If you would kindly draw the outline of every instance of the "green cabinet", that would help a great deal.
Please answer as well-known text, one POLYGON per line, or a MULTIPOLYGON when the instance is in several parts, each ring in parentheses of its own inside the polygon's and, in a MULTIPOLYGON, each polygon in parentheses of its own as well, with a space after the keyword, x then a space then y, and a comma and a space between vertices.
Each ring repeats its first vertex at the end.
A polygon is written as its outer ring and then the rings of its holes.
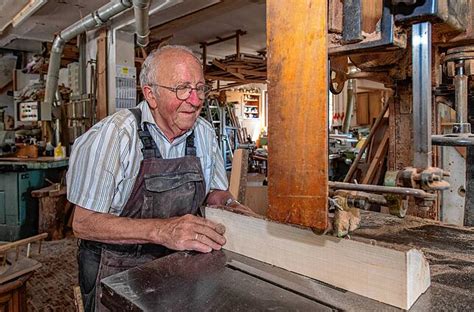
POLYGON ((31 197, 31 191, 45 186, 45 170, 30 170, 19 172, 6 172, 0 173, 0 241, 12 241, 31 236, 37 234, 38 222, 38 204, 37 200, 31 197))

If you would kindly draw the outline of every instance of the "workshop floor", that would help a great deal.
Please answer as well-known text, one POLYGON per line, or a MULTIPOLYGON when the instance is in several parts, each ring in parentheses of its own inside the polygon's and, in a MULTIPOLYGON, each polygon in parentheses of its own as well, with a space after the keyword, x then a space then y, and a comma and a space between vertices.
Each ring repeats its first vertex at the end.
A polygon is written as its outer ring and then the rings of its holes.
POLYGON ((41 254, 36 254, 37 248, 32 248, 33 253, 32 257, 41 263, 42 267, 36 271, 27 284, 27 301, 28 311, 75 311, 73 291, 73 286, 78 285, 77 268, 76 256, 77 250, 76 239, 72 235, 62 240, 43 242, 41 254))

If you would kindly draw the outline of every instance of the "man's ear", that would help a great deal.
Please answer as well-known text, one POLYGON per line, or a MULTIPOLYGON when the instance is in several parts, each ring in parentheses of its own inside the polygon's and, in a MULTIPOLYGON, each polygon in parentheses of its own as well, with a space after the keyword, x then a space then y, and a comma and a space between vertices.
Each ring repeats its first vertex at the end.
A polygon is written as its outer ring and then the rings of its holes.
POLYGON ((143 88, 142 86, 142 92, 150 107, 151 108, 156 108, 157 102, 157 98, 152 87, 147 85, 146 84, 143 88))

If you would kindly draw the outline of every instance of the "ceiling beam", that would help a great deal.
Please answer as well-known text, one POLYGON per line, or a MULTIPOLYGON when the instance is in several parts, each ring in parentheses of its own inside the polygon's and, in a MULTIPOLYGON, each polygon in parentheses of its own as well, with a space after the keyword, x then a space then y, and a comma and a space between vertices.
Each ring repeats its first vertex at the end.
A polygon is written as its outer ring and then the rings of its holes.
POLYGON ((247 32, 239 29, 232 35, 231 35, 224 37, 217 37, 217 39, 215 40, 205 42, 201 42, 200 44, 202 48, 205 44, 205 46, 209 46, 213 45, 229 40, 239 37, 239 36, 247 34, 247 32))

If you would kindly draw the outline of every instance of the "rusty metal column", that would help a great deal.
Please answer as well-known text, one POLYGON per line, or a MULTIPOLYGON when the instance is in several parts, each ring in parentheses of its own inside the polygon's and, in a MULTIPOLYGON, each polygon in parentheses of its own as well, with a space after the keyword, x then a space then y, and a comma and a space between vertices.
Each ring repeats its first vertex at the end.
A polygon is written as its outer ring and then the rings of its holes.
POLYGON ((269 156, 268 190, 269 200, 268 218, 282 222, 298 224, 322 230, 327 227, 328 167, 328 146, 327 139, 328 133, 327 92, 327 1, 314 0, 288 1, 268 0, 267 7, 268 92, 269 156))

